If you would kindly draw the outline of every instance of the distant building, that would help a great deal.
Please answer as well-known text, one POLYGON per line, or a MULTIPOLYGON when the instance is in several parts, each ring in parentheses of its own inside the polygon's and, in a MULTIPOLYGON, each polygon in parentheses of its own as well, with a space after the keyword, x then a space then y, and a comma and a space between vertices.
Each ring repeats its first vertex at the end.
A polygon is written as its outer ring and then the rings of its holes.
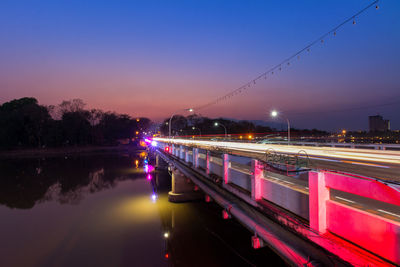
POLYGON ((369 131, 372 132, 382 132, 389 131, 390 129, 390 121, 388 120, 383 119, 383 117, 379 115, 374 115, 376 116, 369 116, 369 131))

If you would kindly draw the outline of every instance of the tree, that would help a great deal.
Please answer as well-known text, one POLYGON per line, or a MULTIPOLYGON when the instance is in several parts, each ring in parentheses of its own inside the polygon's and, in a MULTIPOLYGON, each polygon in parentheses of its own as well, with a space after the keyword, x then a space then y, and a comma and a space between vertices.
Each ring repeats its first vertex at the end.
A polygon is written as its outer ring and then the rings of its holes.
POLYGON ((0 106, 0 146, 4 147, 25 146, 31 147, 36 146, 42 146, 43 142, 43 137, 51 118, 46 107, 40 106, 35 98, 27 97, 7 102, 0 106))

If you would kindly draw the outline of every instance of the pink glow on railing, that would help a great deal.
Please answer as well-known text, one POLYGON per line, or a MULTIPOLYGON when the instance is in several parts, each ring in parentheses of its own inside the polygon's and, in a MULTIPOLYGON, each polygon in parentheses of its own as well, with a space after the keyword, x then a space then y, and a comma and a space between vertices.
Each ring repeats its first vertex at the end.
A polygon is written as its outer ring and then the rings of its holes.
POLYGON ((326 187, 349 193, 354 194, 365 197, 400 206, 400 193, 394 189, 380 182, 374 180, 368 179, 362 179, 356 178, 349 176, 338 174, 331 172, 323 172, 330 178, 326 180, 326 187))
POLYGON ((327 212, 328 230, 372 252, 400 265, 400 223, 396 222, 374 214, 361 210, 336 202, 328 200, 327 203, 327 212))
POLYGON ((309 175, 309 191, 310 225, 311 228, 321 233, 328 231, 354 243, 384 258, 397 264, 400 264, 400 223, 359 209, 330 200, 330 189, 334 189, 381 201, 399 206, 400 193, 394 189, 381 183, 368 179, 361 179, 331 172, 311 172, 309 175))

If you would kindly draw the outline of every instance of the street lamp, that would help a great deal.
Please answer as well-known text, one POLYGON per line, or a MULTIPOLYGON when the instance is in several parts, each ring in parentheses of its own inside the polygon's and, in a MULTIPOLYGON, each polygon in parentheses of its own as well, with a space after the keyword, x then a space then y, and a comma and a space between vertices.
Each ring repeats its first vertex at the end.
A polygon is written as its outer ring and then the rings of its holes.
POLYGON ((200 138, 201 136, 201 131, 198 127, 192 126, 192 130, 198 129, 199 130, 200 138))
MULTIPOLYGON (((290 145, 290 122, 288 118, 286 118, 288 131, 288 145, 290 145)), ((279 115, 277 111, 276 110, 272 110, 274 111, 271 111, 271 117, 275 117, 274 118, 278 116, 279 115)))
POLYGON ((186 109, 180 110, 179 110, 173 113, 171 117, 170 118, 168 125, 169 125, 169 138, 171 138, 171 127, 172 119, 176 114, 178 112, 183 111, 187 111, 191 112, 195 111, 191 108, 186 109))
POLYGON ((225 139, 227 136, 227 130, 225 126, 221 123, 217 122, 216 123, 215 121, 214 126, 218 127, 216 126, 222 126, 224 128, 225 134, 225 139))

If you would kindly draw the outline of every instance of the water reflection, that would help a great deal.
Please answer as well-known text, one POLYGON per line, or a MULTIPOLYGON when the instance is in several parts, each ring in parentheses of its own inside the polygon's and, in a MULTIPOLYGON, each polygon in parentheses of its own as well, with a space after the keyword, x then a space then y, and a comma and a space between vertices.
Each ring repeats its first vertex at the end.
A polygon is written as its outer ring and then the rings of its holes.
POLYGON ((114 187, 118 181, 129 179, 135 179, 143 177, 143 170, 131 168, 130 162, 138 162, 140 165, 140 158, 144 154, 132 154, 117 157, 113 156, 79 157, 51 158, 8 160, 2 160, 0 163, 0 204, 4 205, 11 208, 25 209, 29 209, 42 202, 54 200, 63 204, 78 204, 83 199, 85 195, 114 187))
POLYGON ((278 260, 277 256, 267 250, 255 251, 250 246, 250 233, 233 220, 225 221, 220 218, 221 210, 217 205, 208 203, 173 204, 168 202, 167 194, 171 187, 169 173, 155 170, 153 162, 145 152, 135 154, 86 156, 82 157, 26 159, 4 161, 0 162, 0 237, 0 257, 2 266, 227 266, 250 266, 278 260))

